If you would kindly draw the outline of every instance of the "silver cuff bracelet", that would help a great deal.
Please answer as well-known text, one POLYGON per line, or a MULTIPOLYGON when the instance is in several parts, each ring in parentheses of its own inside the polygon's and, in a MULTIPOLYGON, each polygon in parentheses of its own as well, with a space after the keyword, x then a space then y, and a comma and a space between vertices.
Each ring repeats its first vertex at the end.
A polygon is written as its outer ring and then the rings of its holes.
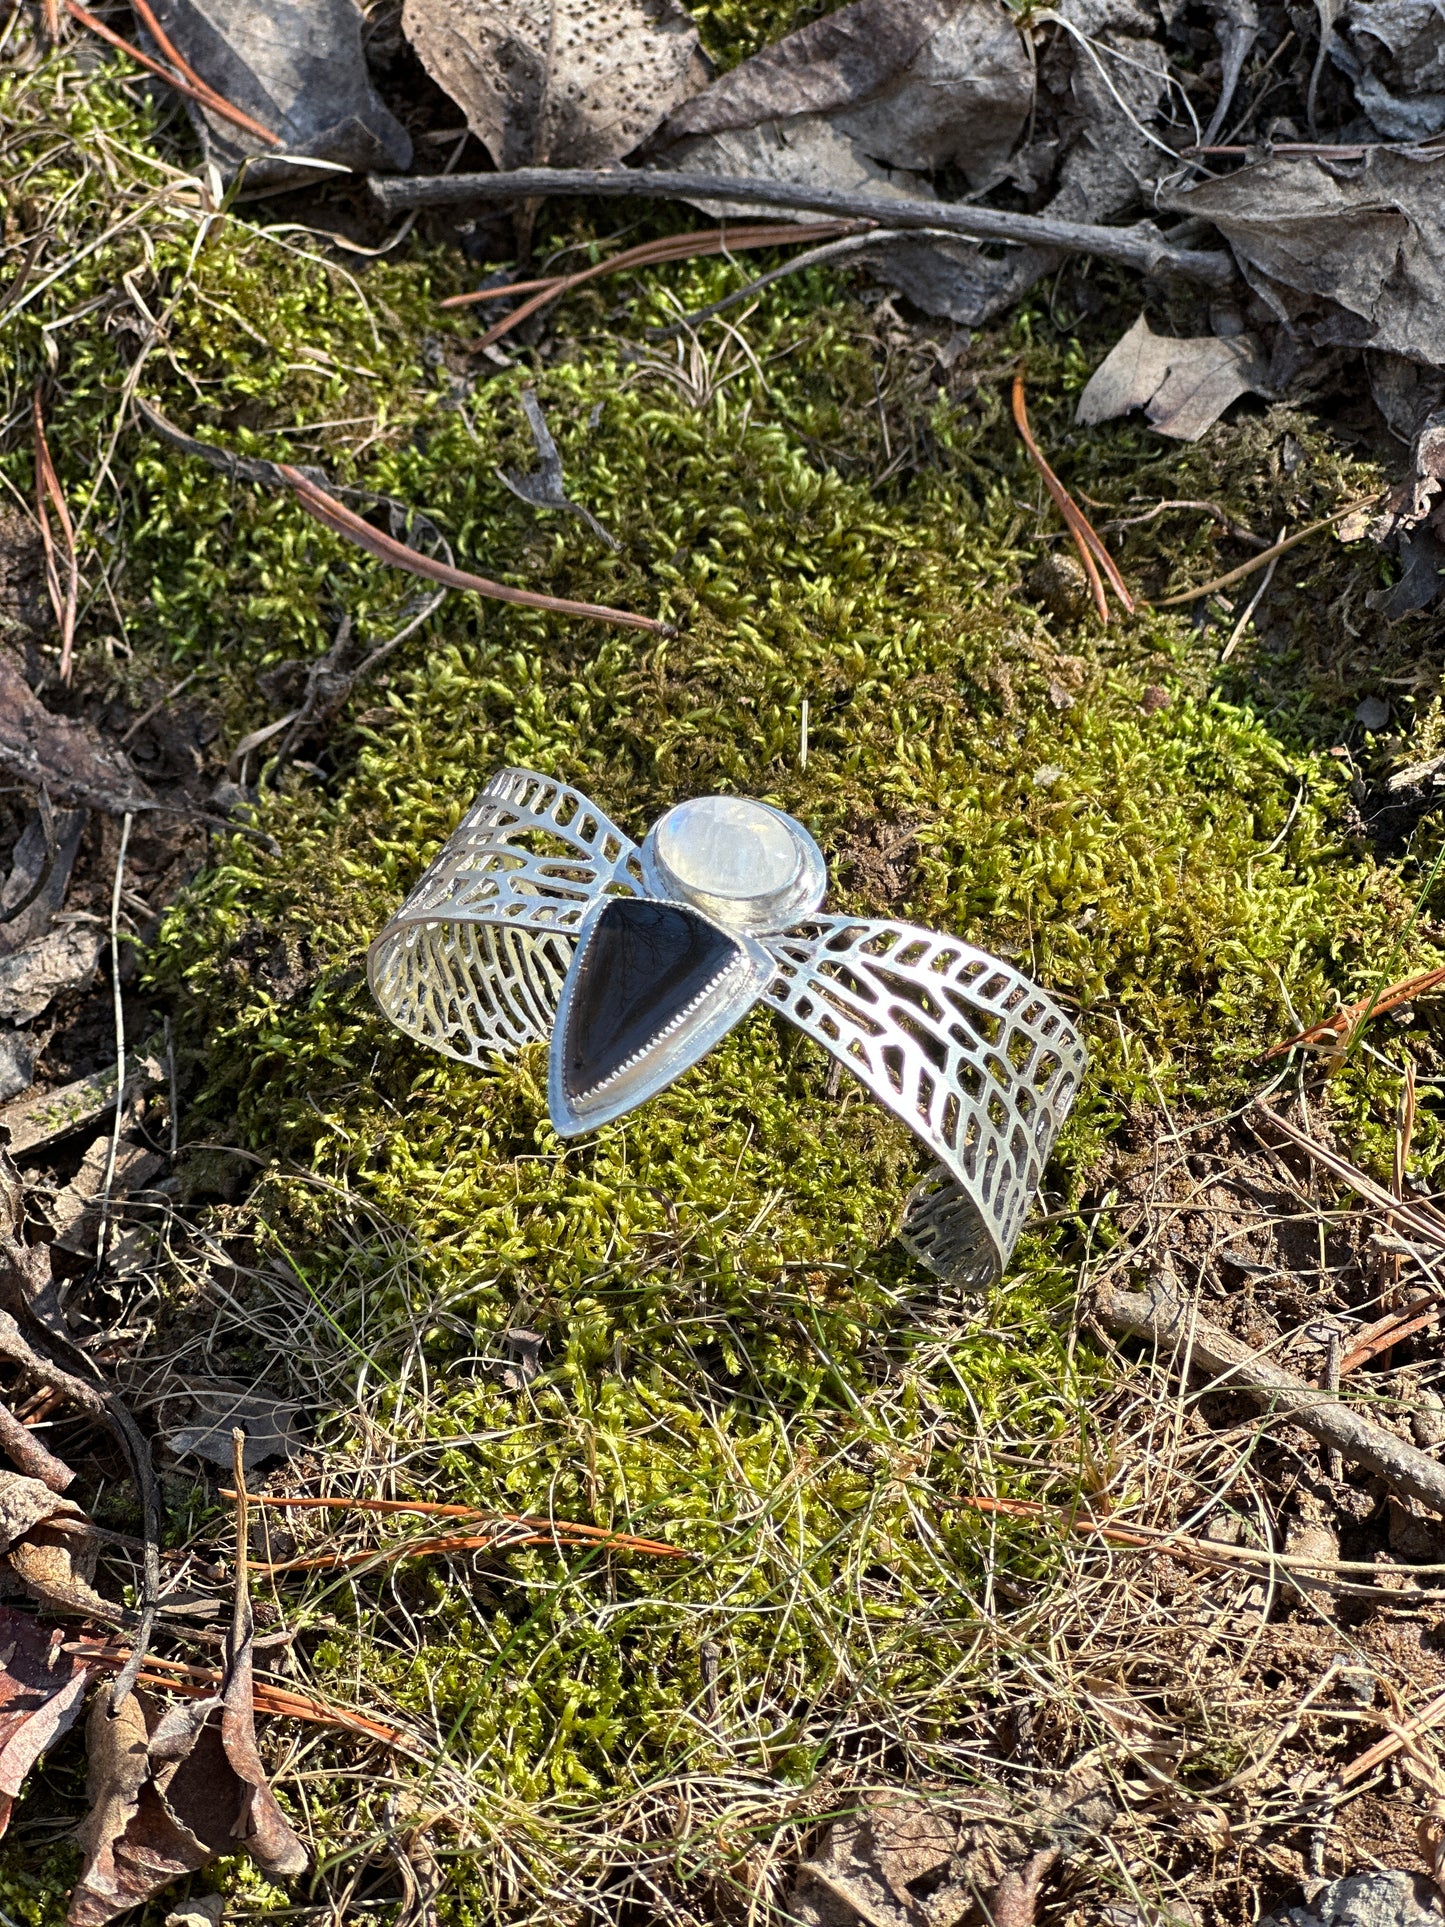
POLYGON ((637 845, 576 789, 530 771, 507 768, 493 777, 427 872, 369 949, 368 980, 381 1010, 408 1035, 474 1066, 535 1040, 550 1039, 549 1108, 555 1130, 569 1138, 632 1111, 695 1065, 758 1003, 770 1005, 829 1052, 924 1143, 938 1162, 908 1196, 899 1236, 915 1257, 952 1283, 987 1284, 1004 1270, 1088 1060, 1077 1032, 1060 1010, 1019 971, 956 938, 888 920, 820 914, 828 877, 823 853, 800 823, 767 805, 741 797, 702 797, 675 805, 637 845))

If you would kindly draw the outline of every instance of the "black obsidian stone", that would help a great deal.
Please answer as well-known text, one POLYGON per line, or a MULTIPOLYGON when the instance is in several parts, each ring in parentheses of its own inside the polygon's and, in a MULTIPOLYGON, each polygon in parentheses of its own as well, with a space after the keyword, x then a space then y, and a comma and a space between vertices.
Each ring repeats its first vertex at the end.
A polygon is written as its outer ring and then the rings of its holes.
POLYGON ((679 1014, 688 1008, 742 950, 736 941, 688 907, 620 896, 606 903, 576 964, 562 1058, 562 1086, 569 1101, 583 1100, 655 1040, 679 1014))

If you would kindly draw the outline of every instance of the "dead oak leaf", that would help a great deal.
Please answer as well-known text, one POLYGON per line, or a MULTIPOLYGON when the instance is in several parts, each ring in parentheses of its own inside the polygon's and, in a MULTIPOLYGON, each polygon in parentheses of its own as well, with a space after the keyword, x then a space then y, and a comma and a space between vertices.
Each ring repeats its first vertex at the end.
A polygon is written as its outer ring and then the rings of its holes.
POLYGON ((708 72, 692 20, 678 0, 508 0, 404 0, 402 29, 429 73, 459 106, 500 170, 530 165, 596 167, 623 157, 651 134, 669 113, 706 83, 708 72))
POLYGON ((1089 426, 1113 419, 1137 407, 1145 407, 1151 425, 1160 433, 1185 441, 1197 441, 1232 402, 1249 391, 1264 392, 1265 369, 1256 344, 1249 336, 1173 338, 1154 334, 1142 313, 1090 378, 1075 410, 1078 423, 1089 426))
POLYGON ((82 1661, 61 1651, 62 1631, 40 1625, 34 1617, 0 1607, 0 1836, 4 1833, 26 1774, 43 1752, 68 1730, 78 1716, 90 1670, 82 1661))
POLYGON ((77 1505, 53 1492, 39 1480, 0 1470, 0 1562, 41 1604, 63 1612, 90 1615, 113 1621, 118 1617, 116 1606, 94 1590, 93 1584, 95 1542, 84 1535, 89 1519, 77 1505))

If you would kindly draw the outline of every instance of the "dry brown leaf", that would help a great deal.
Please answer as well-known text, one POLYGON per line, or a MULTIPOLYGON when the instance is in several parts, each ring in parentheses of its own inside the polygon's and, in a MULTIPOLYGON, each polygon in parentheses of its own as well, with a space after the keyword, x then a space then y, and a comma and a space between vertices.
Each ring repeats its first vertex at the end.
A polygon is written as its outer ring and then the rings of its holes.
POLYGON ((1358 159, 1334 160, 1316 155, 1275 155, 1220 178, 1161 196, 1164 207, 1209 221, 1224 234, 1248 282, 1301 338, 1312 345, 1383 350, 1433 368, 1445 365, 1445 153, 1372 148, 1358 159))
POLYGON ((223 1689, 220 1734, 225 1756, 242 1787, 240 1806, 231 1830, 234 1839, 243 1843, 259 1866, 272 1875, 293 1875, 305 1870, 309 1862, 308 1851, 288 1823, 271 1790, 257 1748, 254 1723, 253 1662, 254 1625, 249 1590, 242 1576, 237 1588, 236 1606, 228 1654, 228 1675, 223 1689))
POLYGON ((1154 334, 1142 313, 1097 369, 1081 395, 1076 412, 1077 422, 1090 426, 1119 417, 1134 408, 1146 407, 1149 421, 1158 432, 1185 441, 1197 441, 1231 403, 1245 393, 1264 389, 1265 369, 1256 344, 1250 336, 1173 338, 1154 334))
POLYGON ((78 1715, 91 1669, 84 1661, 60 1650, 63 1635, 59 1629, 42 1627, 33 1616, 0 1608, 0 1836, 4 1833, 26 1773, 44 1751, 71 1727, 78 1715))
POLYGON ((0 1554, 7 1554, 19 1540, 47 1522, 57 1518, 70 1518, 85 1523, 86 1516, 77 1505, 51 1491, 38 1480, 0 1469, 0 1554))
MULTIPOLYGON (((852 4, 800 29, 743 63, 673 115, 663 132, 668 142, 768 128, 775 172, 798 152, 817 148, 820 116, 842 150, 889 167, 928 172, 957 164, 975 188, 996 181, 1025 124, 1032 97, 1032 71, 1026 48, 1006 7, 997 0, 855 0, 852 4)), ((723 142, 731 173, 749 171, 731 164, 738 147, 723 142)), ((701 149, 689 152, 686 165, 697 165, 701 149)))
POLYGON ((92 1584, 97 1546, 85 1533, 58 1523, 67 1520, 82 1528, 89 1523, 81 1509, 36 1479, 0 1469, 0 1567, 8 1570, 40 1604, 64 1612, 94 1615, 113 1622, 119 1617, 117 1606, 96 1592, 92 1584))
POLYGON ((350 0, 235 0, 153 0, 158 22, 201 81, 280 137, 280 152, 198 102, 191 107, 209 153, 229 179, 245 160, 247 188, 296 184, 302 173, 285 151, 361 171, 409 168, 412 157, 411 138, 382 101, 371 82, 364 52, 362 11, 350 0))
POLYGON ((12 778, 35 788, 46 787, 53 801, 93 807, 115 814, 153 808, 153 798, 119 757, 111 753, 85 724, 53 715, 29 688, 17 659, 0 649, 0 768, 12 778))
POLYGON ((0 957, 0 1020, 24 1024, 39 1016, 60 992, 82 985, 94 975, 104 942, 103 932, 91 925, 63 925, 30 941, 8 956, 0 957))
MULTIPOLYGON (((184 1820, 154 1778, 150 1742, 167 1717, 153 1698, 132 1693, 112 1712, 109 1691, 96 1695, 87 1726, 90 1810, 77 1833, 86 1860, 67 1915, 67 1927, 98 1927, 152 1897, 182 1875, 199 1870, 230 1842, 208 1840, 186 1821, 195 1820, 207 1827, 205 1798, 186 1799, 184 1820)), ((209 1791, 205 1769, 211 1762, 203 1756, 196 1769, 197 1791, 209 1791)), ((183 1763, 168 1763, 170 1786, 181 1776, 183 1763)))
POLYGON ((651 134, 674 108, 705 84, 707 71, 691 17, 675 0, 423 0, 405 0, 402 28, 430 74, 458 105, 499 169, 529 165, 598 166, 623 157, 651 134))
POLYGON ((220 1381, 187 1381, 186 1388, 195 1403, 190 1422, 166 1432, 165 1443, 171 1452, 196 1456, 230 1469, 233 1461, 232 1432, 237 1426, 245 1432, 245 1469, 249 1471, 269 1457, 292 1458, 302 1447, 294 1423, 299 1407, 259 1391, 249 1391, 242 1385, 220 1381))

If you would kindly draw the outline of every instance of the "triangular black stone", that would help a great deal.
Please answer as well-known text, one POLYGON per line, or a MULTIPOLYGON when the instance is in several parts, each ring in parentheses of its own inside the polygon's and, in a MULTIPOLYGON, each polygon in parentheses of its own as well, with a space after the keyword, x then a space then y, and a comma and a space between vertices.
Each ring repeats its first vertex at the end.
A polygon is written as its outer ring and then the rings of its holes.
POLYGON ((684 1011, 689 1008, 743 950, 736 941, 690 908, 649 900, 619 897, 606 902, 576 963, 561 1065, 563 1091, 571 1103, 583 1100, 653 1042, 684 1011))

